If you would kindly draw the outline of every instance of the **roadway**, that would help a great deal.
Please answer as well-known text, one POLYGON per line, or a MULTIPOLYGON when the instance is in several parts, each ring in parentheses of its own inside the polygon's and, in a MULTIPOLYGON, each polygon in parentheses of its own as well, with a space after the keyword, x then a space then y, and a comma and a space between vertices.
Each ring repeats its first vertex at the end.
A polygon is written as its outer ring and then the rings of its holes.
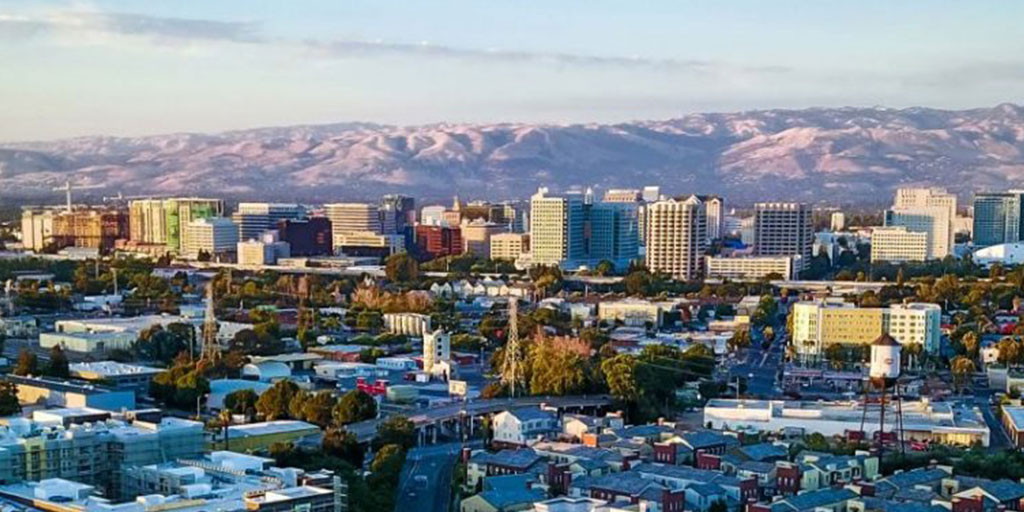
MULTIPOLYGON (((417 427, 429 425, 439 422, 458 418, 464 415, 479 416, 514 408, 544 405, 559 408, 586 407, 597 407, 611 404, 611 398, 604 395, 589 396, 543 397, 531 397, 478 400, 462 403, 451 404, 418 411, 408 417, 417 427)), ((376 435, 377 427, 383 419, 375 419, 349 425, 347 429, 355 434, 360 442, 368 442, 376 435)))
MULTIPOLYGON (((420 447, 409 450, 400 479, 396 499, 395 512, 448 512, 452 499, 452 480, 455 467, 463 446, 460 442, 448 444, 420 447)), ((479 440, 474 443, 477 447, 483 446, 479 440)))

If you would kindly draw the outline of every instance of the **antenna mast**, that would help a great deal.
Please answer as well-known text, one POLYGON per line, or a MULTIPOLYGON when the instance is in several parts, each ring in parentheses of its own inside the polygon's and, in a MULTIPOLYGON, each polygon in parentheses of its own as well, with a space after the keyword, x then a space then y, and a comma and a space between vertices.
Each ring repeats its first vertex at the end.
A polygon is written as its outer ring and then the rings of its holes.
POLYGON ((218 327, 215 315, 214 300, 214 283, 212 279, 207 286, 206 310, 205 311, 203 329, 203 340, 201 360, 215 361, 219 359, 221 355, 220 347, 217 338, 218 327))
POLYGON ((509 297, 508 312, 508 332, 503 363, 502 379, 509 389, 510 397, 514 398, 516 391, 516 385, 519 379, 519 364, 520 354, 518 324, 518 299, 515 297, 509 297))

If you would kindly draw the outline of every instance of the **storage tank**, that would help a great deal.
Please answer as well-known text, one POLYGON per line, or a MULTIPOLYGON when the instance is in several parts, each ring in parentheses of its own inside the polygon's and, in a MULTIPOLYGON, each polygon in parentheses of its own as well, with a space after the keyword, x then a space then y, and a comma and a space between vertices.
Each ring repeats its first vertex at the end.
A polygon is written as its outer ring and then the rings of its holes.
POLYGON ((889 383, 898 378, 900 374, 901 350, 901 345, 887 333, 884 333, 871 344, 871 353, 870 376, 872 380, 879 380, 889 383))
POLYGON ((398 403, 411 402, 417 399, 419 393, 416 387, 407 385, 396 385, 388 387, 386 394, 388 401, 398 403))

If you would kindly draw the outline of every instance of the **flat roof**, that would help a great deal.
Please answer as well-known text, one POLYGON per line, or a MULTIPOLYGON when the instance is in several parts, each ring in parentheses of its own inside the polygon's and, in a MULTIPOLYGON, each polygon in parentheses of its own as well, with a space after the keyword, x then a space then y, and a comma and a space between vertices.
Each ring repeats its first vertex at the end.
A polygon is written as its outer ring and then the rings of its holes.
POLYGON ((1012 424, 1014 429, 1020 431, 1024 426, 1024 406, 1003 406, 1002 408, 1005 415, 1008 417, 1012 424))
POLYGON ((129 364, 113 361, 98 361, 94 362, 73 363, 68 366, 72 373, 93 373, 107 377, 111 377, 127 375, 140 375, 161 373, 162 369, 140 365, 129 364))
POLYGON ((319 431, 319 427, 313 424, 301 421, 293 420, 279 420, 274 421, 228 426, 229 436, 242 437, 248 437, 284 433, 297 432, 311 429, 319 431))
POLYGON ((3 378, 17 385, 22 385, 49 389, 58 391, 91 395, 104 393, 125 392, 97 385, 89 381, 70 379, 63 380, 46 377, 30 376, 20 376, 7 374, 3 378))

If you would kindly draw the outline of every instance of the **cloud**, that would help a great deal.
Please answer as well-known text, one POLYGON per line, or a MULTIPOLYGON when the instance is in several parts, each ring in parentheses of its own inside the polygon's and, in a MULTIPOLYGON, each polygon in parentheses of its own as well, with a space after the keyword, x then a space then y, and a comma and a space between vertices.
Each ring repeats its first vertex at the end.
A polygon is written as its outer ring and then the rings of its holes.
POLYGON ((158 44, 170 44, 216 42, 256 44, 287 49, 300 49, 320 58, 370 58, 382 56, 402 56, 416 58, 469 60, 513 64, 540 64, 573 67, 644 68, 652 70, 706 74, 722 71, 775 74, 790 72, 790 68, 778 66, 735 66, 724 63, 695 59, 655 58, 639 56, 614 56, 571 53, 555 51, 529 51, 509 49, 457 47, 444 44, 372 41, 344 39, 317 39, 297 40, 266 37, 258 23, 154 16, 132 13, 83 10, 41 11, 36 15, 0 14, 0 39, 21 40, 54 36, 112 36, 143 38, 158 44))
POLYGON ((95 35, 139 36, 161 41, 193 42, 216 41, 243 43, 264 42, 258 26, 254 23, 153 16, 131 13, 82 11, 59 11, 33 16, 0 14, 0 37, 10 40, 17 40, 43 36, 72 34, 95 35))

